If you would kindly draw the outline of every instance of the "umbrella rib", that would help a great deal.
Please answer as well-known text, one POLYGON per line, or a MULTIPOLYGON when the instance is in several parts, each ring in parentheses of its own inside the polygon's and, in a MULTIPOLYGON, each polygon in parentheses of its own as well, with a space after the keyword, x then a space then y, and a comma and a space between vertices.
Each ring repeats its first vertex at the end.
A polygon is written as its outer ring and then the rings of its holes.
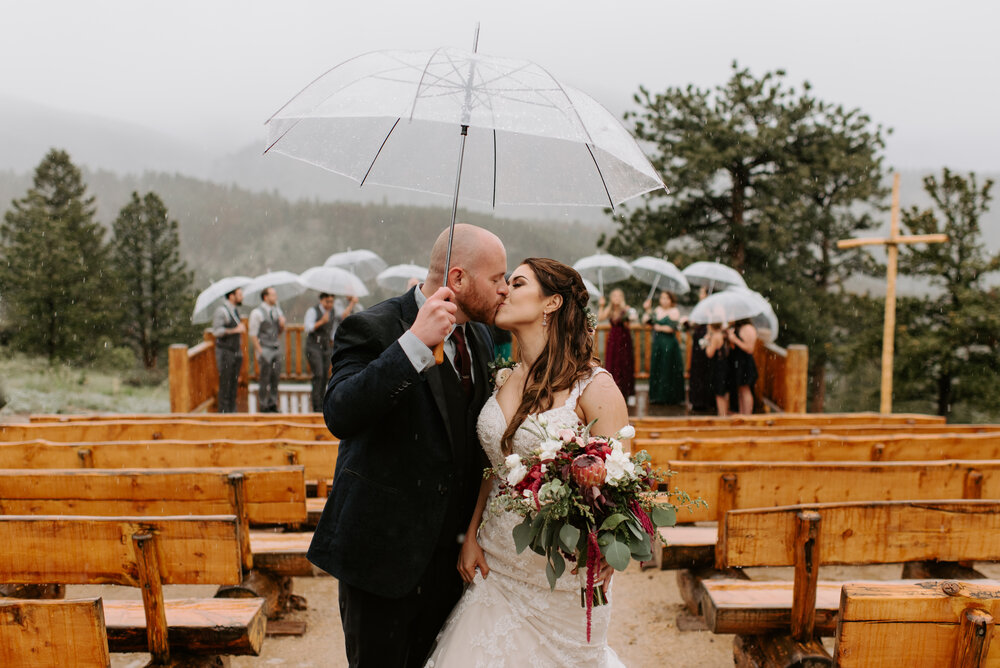
POLYGON ((412 101, 409 119, 412 122, 416 104, 419 97, 421 88, 423 84, 424 78, 428 74, 428 69, 439 51, 441 51, 442 47, 438 47, 432 52, 424 66, 420 78, 417 83, 417 87, 412 101))
POLYGON ((607 197, 613 212, 615 209, 615 205, 613 201, 604 178, 603 174, 589 143, 585 144, 585 145, 589 154, 593 161, 597 172, 600 178, 607 197))
POLYGON ((365 174, 364 178, 360 181, 359 187, 363 186, 365 182, 387 141, 401 119, 397 118, 392 127, 382 142, 368 169, 365 174))

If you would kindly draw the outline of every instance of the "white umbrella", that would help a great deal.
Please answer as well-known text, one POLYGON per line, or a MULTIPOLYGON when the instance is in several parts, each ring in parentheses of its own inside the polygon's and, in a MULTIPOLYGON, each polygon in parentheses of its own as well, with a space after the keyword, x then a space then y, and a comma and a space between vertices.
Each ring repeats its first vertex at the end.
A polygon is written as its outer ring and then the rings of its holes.
POLYGON ((194 324, 211 322, 215 309, 225 301, 225 296, 237 288, 242 288, 252 281, 251 277, 239 276, 230 276, 213 283, 197 296, 191 319, 194 324))
POLYGON ((323 266, 328 267, 337 267, 345 269, 354 274, 365 282, 374 278, 387 267, 387 263, 375 253, 367 249, 350 250, 336 253, 328 257, 323 266))
POLYGON ((742 319, 753 318, 761 314, 765 307, 760 298, 737 291, 724 290, 713 294, 700 301, 692 310, 689 315, 689 321, 696 324, 729 324, 742 319))
POLYGON ((416 279, 422 282, 426 280, 428 269, 414 264, 401 264, 388 267, 376 276, 376 283, 382 288, 391 292, 400 293, 406 290, 407 285, 411 279, 416 279))
POLYGON ((266 273, 255 278, 243 288, 244 292, 244 304, 248 306, 255 306, 261 303, 261 293, 265 288, 273 287, 276 291, 279 302, 290 299, 303 293, 307 288, 301 281, 299 275, 286 271, 275 271, 266 273))
POLYGON ((586 288, 588 292, 589 301, 597 301, 603 294, 598 288, 595 284, 588 279, 584 277, 582 279, 586 288))
POLYGON ((746 287, 746 283, 742 276, 737 270, 717 262, 698 261, 685 268, 682 273, 690 284, 708 287, 710 293, 716 288, 724 288, 728 286, 737 286, 746 287))
POLYGON ((368 290, 359 278, 347 270, 335 267, 313 267, 300 274, 300 281, 308 288, 325 294, 362 297, 369 294, 368 290))
POLYGON ((772 342, 777 338, 779 324, 775 313, 769 302, 759 293, 748 288, 743 288, 736 286, 727 287, 724 292, 733 292, 739 294, 743 294, 750 298, 759 300, 762 309, 761 313, 751 318, 751 320, 758 332, 758 337, 767 344, 772 342))
POLYGON ((690 290, 690 285, 681 271, 672 263, 663 259, 649 256, 643 256, 630 263, 634 277, 643 282, 652 285, 647 300, 651 299, 657 288, 671 292, 683 294, 690 290))
POLYGON ((627 279, 632 275, 632 268, 627 262, 615 256, 603 253, 593 255, 582 258, 572 265, 583 277, 597 282, 599 292, 603 294, 605 283, 613 283, 627 279))

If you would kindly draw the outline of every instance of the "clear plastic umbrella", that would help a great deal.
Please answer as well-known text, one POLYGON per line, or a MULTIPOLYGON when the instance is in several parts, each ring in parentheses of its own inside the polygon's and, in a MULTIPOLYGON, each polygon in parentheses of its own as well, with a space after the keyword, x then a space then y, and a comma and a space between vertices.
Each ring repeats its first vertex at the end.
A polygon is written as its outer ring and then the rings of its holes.
POLYGON ((223 303, 227 294, 238 288, 243 288, 253 280, 249 277, 241 276, 230 276, 213 283, 197 296, 191 320, 195 324, 210 322, 216 308, 223 303))
POLYGON ((373 279, 387 267, 387 263, 373 251, 364 249, 350 250, 336 253, 328 257, 323 266, 343 268, 353 273, 363 281, 367 281, 373 279))
MULTIPOLYGON (((267 152, 279 153, 314 164, 364 184, 373 183, 451 197, 453 227, 460 197, 496 204, 551 204, 609 206, 650 191, 664 188, 664 184, 635 141, 618 119, 587 95, 555 80, 544 68, 528 61, 477 54, 478 27, 472 53, 447 47, 428 51, 377 51, 357 56, 325 72, 267 120, 267 152)), ((450 266, 450 246, 444 271, 450 266)))
POLYGON ((761 314, 765 307, 766 303, 762 304, 763 299, 741 292, 728 290, 724 290, 713 294, 700 301, 691 311, 688 318, 693 324, 729 324, 742 319, 751 319, 761 314))
POLYGON ((652 285, 646 300, 651 299, 658 288, 667 291, 682 294, 690 291, 690 285, 681 271, 672 263, 663 259, 649 256, 645 256, 634 260, 631 264, 633 276, 642 282, 652 285))
POLYGON ((581 277, 588 292, 589 301, 598 301, 603 294, 593 282, 586 278, 581 277))
POLYGON ((736 286, 727 287, 724 292, 734 292, 738 294, 743 294, 750 298, 756 299, 760 302, 762 309, 761 313, 751 318, 751 320, 757 330, 759 338, 766 343, 771 343, 777 338, 779 325, 777 317, 770 304, 761 294, 748 288, 744 288, 736 286))
POLYGON ((717 262, 698 261, 685 268, 682 273, 690 284, 708 287, 710 293, 718 288, 723 289, 729 286, 747 287, 745 281, 742 276, 737 270, 717 262))
POLYGON ((401 264, 388 267, 376 276, 376 283, 382 288, 391 292, 400 293, 406 290, 408 284, 412 279, 416 279, 421 282, 426 280, 428 269, 414 264, 401 264))
POLYGON ((275 271, 266 273, 255 278, 244 287, 244 304, 248 306, 255 306, 261 303, 261 293, 265 288, 273 287, 277 293, 279 302, 290 299, 301 294, 307 290, 306 286, 302 284, 299 275, 286 271, 275 271))
POLYGON ((605 283, 613 283, 624 280, 632 276, 632 269, 628 262, 617 257, 603 253, 599 253, 579 259, 573 266, 584 278, 597 282, 599 293, 603 295, 605 283))
POLYGON ((360 278, 348 271, 337 267, 313 267, 300 274, 300 281, 308 288, 325 294, 361 297, 367 296, 369 292, 360 278))

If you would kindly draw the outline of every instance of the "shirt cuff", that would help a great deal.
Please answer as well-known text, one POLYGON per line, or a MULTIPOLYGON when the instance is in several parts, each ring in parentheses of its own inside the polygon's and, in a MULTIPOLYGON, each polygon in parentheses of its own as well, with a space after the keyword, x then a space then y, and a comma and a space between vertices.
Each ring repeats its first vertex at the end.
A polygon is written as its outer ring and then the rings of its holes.
POLYGON ((433 351, 422 342, 415 334, 408 330, 398 340, 399 344, 415 369, 418 373, 422 373, 435 365, 433 351))

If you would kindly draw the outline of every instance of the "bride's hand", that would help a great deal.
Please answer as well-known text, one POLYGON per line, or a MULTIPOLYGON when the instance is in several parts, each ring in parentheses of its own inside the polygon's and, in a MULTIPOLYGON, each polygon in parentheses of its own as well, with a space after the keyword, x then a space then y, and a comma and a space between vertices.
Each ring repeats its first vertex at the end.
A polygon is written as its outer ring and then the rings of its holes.
POLYGON ((604 593, 606 594, 611 581, 612 576, 614 573, 615 569, 611 566, 602 558, 601 563, 601 568, 595 580, 595 586, 600 585, 604 593))
POLYGON ((485 580, 490 570, 487 564, 484 552, 478 543, 474 534, 470 533, 466 534, 466 538, 462 545, 457 566, 460 575, 465 583, 472 583, 476 572, 477 566, 485 580))

